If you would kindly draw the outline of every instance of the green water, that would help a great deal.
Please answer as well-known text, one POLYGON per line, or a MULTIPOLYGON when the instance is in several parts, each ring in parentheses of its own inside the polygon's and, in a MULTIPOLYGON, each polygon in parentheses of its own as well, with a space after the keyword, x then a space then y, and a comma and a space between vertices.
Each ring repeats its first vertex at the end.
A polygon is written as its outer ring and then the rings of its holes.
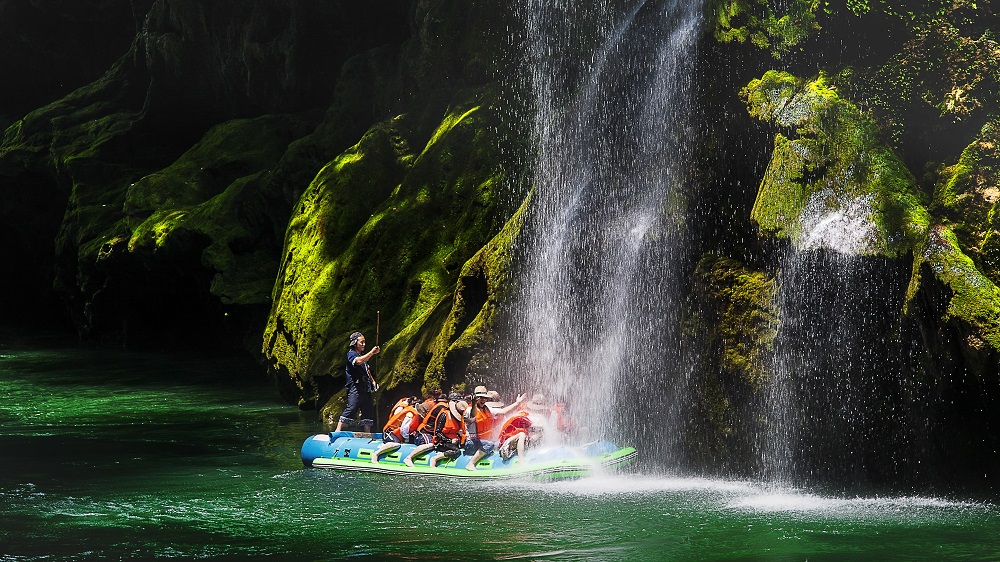
POLYGON ((990 504, 929 497, 841 498, 751 483, 639 474, 609 475, 562 483, 425 481, 382 475, 302 469, 297 452, 304 438, 322 429, 312 415, 279 403, 269 387, 238 361, 86 349, 36 341, 32 346, 0 344, 0 560, 184 559, 369 560, 1000 560, 1000 509, 990 504))

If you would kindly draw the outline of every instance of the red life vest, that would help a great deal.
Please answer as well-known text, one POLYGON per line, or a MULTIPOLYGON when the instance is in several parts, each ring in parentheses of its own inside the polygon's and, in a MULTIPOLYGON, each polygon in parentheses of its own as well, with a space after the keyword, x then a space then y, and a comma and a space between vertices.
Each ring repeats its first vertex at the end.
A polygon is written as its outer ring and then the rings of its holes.
POLYGON ((508 439, 518 433, 522 432, 526 433, 532 424, 527 413, 522 411, 516 414, 506 421, 501 429, 498 442, 502 445, 508 439))

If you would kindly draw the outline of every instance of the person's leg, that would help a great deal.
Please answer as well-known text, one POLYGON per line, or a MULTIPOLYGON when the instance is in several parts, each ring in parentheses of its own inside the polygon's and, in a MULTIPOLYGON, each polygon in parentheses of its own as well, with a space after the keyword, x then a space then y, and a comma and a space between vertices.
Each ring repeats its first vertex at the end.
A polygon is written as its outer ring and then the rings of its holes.
POLYGON ((467 470, 473 471, 477 470, 476 465, 482 458, 486 456, 484 451, 479 448, 469 461, 467 466, 467 470))
POLYGON ((347 389, 347 405, 339 419, 335 432, 339 432, 343 430, 343 425, 353 423, 354 416, 359 406, 359 401, 360 397, 356 385, 350 385, 347 389))
POLYGON ((517 451, 518 456, 522 458, 524 457, 526 442, 527 434, 522 432, 515 434, 515 436, 511 438, 516 440, 515 443, 517 451))
POLYGON ((358 402, 361 415, 360 425, 363 425, 365 433, 371 433, 374 422, 374 402, 373 397, 366 387, 359 389, 359 400, 358 402))
POLYGON ((515 456, 517 451, 516 435, 515 436, 507 439, 503 444, 499 446, 499 452, 501 457, 504 461, 508 461, 515 456))
POLYGON ((465 454, 472 456, 467 465, 466 468, 471 471, 477 470, 476 465, 479 461, 491 452, 492 448, 488 445, 489 443, 476 438, 469 438, 466 443, 465 454), (490 447, 490 451, 485 450, 490 447))
POLYGON ((414 448, 408 456, 403 461, 406 466, 413 467, 413 462, 416 458, 433 449, 436 446, 432 443, 428 443, 414 448))
POLYGON ((447 442, 439 443, 434 449, 440 453, 431 458, 430 467, 437 467, 438 463, 444 458, 455 460, 461 455, 461 448, 457 445, 447 442))
MULTIPOLYGON (((488 457, 497 451, 498 447, 497 443, 493 441, 483 440, 479 440, 479 450, 481 454, 480 458, 475 460, 477 462, 483 458, 488 457)), ((472 470, 476 470, 476 465, 472 464, 472 470)))
POLYGON ((385 442, 376 449, 372 456, 371 461, 372 463, 376 464, 380 463, 378 459, 380 455, 387 454, 392 452, 400 448, 401 444, 396 442, 388 441, 390 442, 385 442))

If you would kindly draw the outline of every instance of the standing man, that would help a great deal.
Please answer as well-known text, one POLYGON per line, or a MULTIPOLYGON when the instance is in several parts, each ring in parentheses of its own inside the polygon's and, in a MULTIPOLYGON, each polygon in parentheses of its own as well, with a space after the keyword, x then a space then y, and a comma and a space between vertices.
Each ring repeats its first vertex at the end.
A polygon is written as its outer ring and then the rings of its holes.
POLYGON ((372 393, 377 387, 367 363, 372 357, 380 352, 380 346, 375 346, 369 353, 364 353, 366 344, 365 336, 359 332, 353 332, 350 337, 350 346, 347 354, 346 373, 347 405, 340 418, 335 431, 342 431, 344 425, 353 423, 355 415, 360 408, 361 417, 360 424, 364 427, 364 431, 370 434, 374 420, 374 404, 372 393))

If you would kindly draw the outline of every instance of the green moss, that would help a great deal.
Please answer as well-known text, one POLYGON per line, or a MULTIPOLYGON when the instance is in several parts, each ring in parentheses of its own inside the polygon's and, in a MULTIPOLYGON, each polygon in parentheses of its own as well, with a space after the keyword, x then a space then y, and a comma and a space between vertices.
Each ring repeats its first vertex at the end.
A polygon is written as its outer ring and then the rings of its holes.
POLYGON ((979 271, 971 259, 962 252, 956 235, 947 226, 937 225, 931 229, 928 240, 915 260, 913 277, 908 292, 907 304, 909 308, 920 291, 934 293, 934 289, 927 285, 932 281, 922 276, 923 271, 931 271, 935 280, 946 288, 947 300, 941 319, 946 324, 950 323, 959 327, 958 331, 965 336, 964 346, 974 348, 981 347, 983 342, 991 347, 995 355, 1000 348, 1000 288, 979 271))
POLYGON ((695 390, 692 416, 690 422, 700 436, 694 453, 707 462, 731 462, 734 458, 753 456, 755 436, 762 422, 751 415, 749 405, 762 400, 767 381, 772 376, 771 365, 778 325, 778 313, 775 302, 776 283, 774 279, 733 259, 713 254, 705 254, 699 261, 693 275, 693 289, 685 306, 684 327, 686 343, 694 348, 689 356, 698 361, 692 370, 691 388, 695 390))
POLYGON ((805 205, 810 194, 809 187, 803 180, 806 164, 803 152, 784 135, 778 134, 775 139, 771 160, 760 187, 751 212, 751 218, 764 232, 773 232, 780 237, 801 238, 802 234, 798 217, 805 205))
POLYGON ((984 126, 977 137, 963 151, 958 162, 944 170, 943 180, 936 185, 932 210, 944 219, 955 234, 963 252, 971 258, 982 272, 995 282, 1000 281, 1000 250, 998 246, 997 233, 1000 228, 1000 123, 992 120, 984 126))
POLYGON ((236 180, 273 167, 293 140, 308 132, 308 122, 294 116, 278 115, 229 121, 213 127, 199 141, 168 167, 142 178, 129 187, 123 211, 133 220, 141 219, 154 210, 185 208, 202 203, 220 194, 236 180))
POLYGON ((816 17, 816 13, 819 3, 813 0, 794 0, 779 4, 766 0, 714 0, 711 4, 711 9, 714 14, 713 26, 715 39, 724 43, 751 43, 760 49, 769 51, 774 58, 780 59, 820 30, 816 17))
MULTIPOLYGON (((434 356, 443 351, 436 343, 453 307, 461 267, 487 243, 500 226, 495 190, 505 182, 495 132, 499 124, 492 90, 462 92, 419 141, 434 104, 376 125, 354 146, 322 169, 299 200, 286 233, 284 257, 273 296, 274 301, 262 349, 276 371, 307 379, 324 374, 342 363, 346 336, 358 328, 372 339, 376 312, 380 310, 384 352, 379 357, 387 391, 399 385, 420 383, 434 356)), ((443 386, 442 369, 428 370, 428 384, 443 386)))
POLYGON ((464 264, 460 273, 451 310, 431 348, 433 355, 427 367, 424 385, 424 393, 436 388, 442 388, 443 381, 474 373, 481 380, 491 362, 488 354, 492 344, 499 306, 511 289, 509 282, 512 264, 512 246, 520 234, 531 196, 525 198, 520 208, 497 235, 464 264))
POLYGON ((763 231, 803 244, 808 236, 804 214, 809 204, 819 204, 830 213, 863 204, 871 209, 866 219, 874 230, 873 238, 855 250, 861 253, 895 256, 907 253, 923 236, 929 222, 925 197, 919 190, 914 178, 899 158, 879 140, 877 127, 851 103, 838 95, 835 87, 824 74, 807 81, 779 71, 769 71, 760 79, 751 81, 740 93, 751 115, 785 129, 794 137, 777 134, 771 160, 760 186, 751 217, 763 231))
POLYGON ((709 254, 700 260, 695 271, 695 293, 699 311, 701 340, 710 355, 717 357, 718 368, 740 378, 751 388, 761 390, 768 377, 770 358, 778 328, 777 310, 774 301, 776 287, 774 280, 761 272, 752 270, 730 258, 709 254))
MULTIPOLYGON (((123 207, 132 230, 128 245, 129 252, 153 256, 182 252, 200 253, 202 265, 216 272, 209 289, 225 304, 261 304, 269 300, 278 266, 274 251, 277 241, 270 224, 281 224, 284 219, 281 207, 275 205, 264 181, 265 172, 275 165, 292 139, 305 134, 308 122, 293 116, 266 116, 256 119, 231 121, 212 128, 202 139, 167 168, 146 176, 129 186, 123 207)), ((109 240, 114 233, 105 233, 104 238, 109 240)))

